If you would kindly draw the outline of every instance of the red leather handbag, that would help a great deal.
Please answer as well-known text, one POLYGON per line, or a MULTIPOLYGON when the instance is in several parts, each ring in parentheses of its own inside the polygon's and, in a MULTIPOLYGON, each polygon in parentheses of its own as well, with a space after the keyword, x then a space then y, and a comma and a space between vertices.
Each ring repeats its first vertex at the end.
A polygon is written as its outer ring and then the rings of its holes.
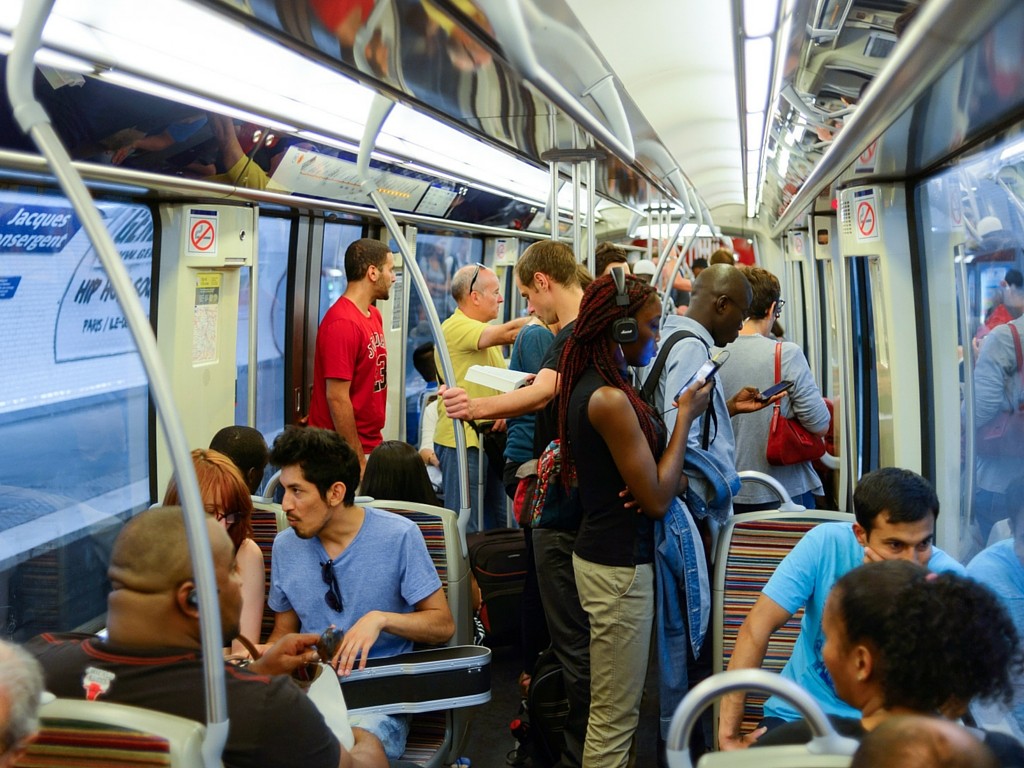
MULTIPOLYGON (((976 449, 980 456, 991 457, 1024 458, 1024 412, 1019 408, 1011 412, 1003 411, 983 426, 977 430, 976 449)), ((1024 360, 1019 332, 1012 322, 1007 324, 1012 334, 1014 341, 1018 375, 1024 388, 1024 360)))
MULTIPOLYGON (((774 406, 766 446, 766 458, 769 464, 776 466, 790 465, 818 459, 825 453, 825 444, 823 439, 809 432, 796 419, 788 419, 781 415, 780 403, 776 402, 774 406)), ((782 344, 777 342, 775 353, 775 384, 781 381, 781 360, 782 344)))

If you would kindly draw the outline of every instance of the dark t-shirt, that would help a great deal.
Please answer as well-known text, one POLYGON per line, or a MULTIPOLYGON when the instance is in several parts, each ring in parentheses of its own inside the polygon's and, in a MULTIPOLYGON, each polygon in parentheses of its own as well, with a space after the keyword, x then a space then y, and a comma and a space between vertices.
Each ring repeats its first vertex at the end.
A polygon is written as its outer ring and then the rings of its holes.
MULTIPOLYGON (((41 634, 24 646, 43 666, 47 690, 60 698, 87 699, 83 678, 90 667, 114 674, 106 691, 99 694, 97 700, 151 709, 206 723, 203 667, 198 651, 178 648, 155 648, 144 651, 119 649, 92 636, 41 634)), ((262 676, 225 663, 225 679, 230 727, 222 759, 226 768, 275 767, 336 768, 340 758, 340 743, 306 695, 286 676, 262 676)))
MULTIPOLYGON (((537 414, 534 433, 534 458, 538 458, 551 441, 558 438, 558 404, 561 394, 557 395, 543 408, 537 414)), ((575 321, 572 321, 562 328, 555 336, 541 364, 541 369, 549 369, 558 371, 561 355, 567 339, 571 336, 575 321)))
MULTIPOLYGON (((1024 768, 1024 746, 1011 736, 1001 733, 971 728, 969 730, 989 747, 1003 768, 1024 768)), ((805 720, 799 720, 780 725, 769 730, 756 741, 753 746, 770 746, 807 743, 811 738, 811 730, 805 720)), ((859 740, 863 739, 867 733, 859 719, 839 717, 828 717, 838 734, 859 740)))
POLYGON ((608 385, 592 367, 583 374, 568 398, 568 434, 575 460, 581 503, 585 512, 573 550, 579 557, 594 563, 610 566, 630 566, 653 562, 653 522, 645 515, 624 507, 624 499, 618 495, 626 486, 604 439, 590 422, 587 411, 590 398, 597 389, 608 385))

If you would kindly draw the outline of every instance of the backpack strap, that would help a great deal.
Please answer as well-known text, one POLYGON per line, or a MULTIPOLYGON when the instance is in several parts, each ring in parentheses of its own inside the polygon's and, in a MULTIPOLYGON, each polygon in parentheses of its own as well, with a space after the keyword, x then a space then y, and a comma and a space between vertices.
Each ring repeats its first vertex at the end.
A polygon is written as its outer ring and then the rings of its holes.
MULTIPOLYGON (((703 345, 710 360, 710 347, 700 335, 688 330, 680 330, 675 332, 666 339, 660 350, 640 392, 645 401, 654 406, 655 398, 661 375, 666 365, 669 352, 680 341, 687 338, 695 338, 703 345)), ((707 450, 711 442, 710 430, 713 421, 716 433, 718 428, 717 415, 714 410, 714 399, 712 395, 704 415, 704 421, 701 444, 703 449, 707 450)))
POLYGON ((687 330, 680 330, 675 332, 666 339, 661 348, 649 373, 645 379, 641 391, 642 397, 649 403, 653 404, 661 375, 667 363, 668 354, 677 343, 685 338, 696 338, 708 350, 708 345, 698 334, 687 330))

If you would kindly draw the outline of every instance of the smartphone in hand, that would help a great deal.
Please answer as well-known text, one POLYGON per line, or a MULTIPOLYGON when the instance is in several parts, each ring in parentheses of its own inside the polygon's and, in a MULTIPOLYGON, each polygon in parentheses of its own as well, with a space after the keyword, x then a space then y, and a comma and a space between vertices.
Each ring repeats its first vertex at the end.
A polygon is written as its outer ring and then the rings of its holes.
POLYGON ((788 391, 794 386, 794 382, 787 380, 781 380, 781 381, 759 393, 758 399, 763 401, 770 399, 779 393, 788 391))
POLYGON ((706 382, 712 380, 718 369, 728 360, 729 354, 728 350, 722 350, 712 358, 708 359, 679 390, 676 395, 675 400, 678 400, 685 390, 691 387, 697 380, 702 379, 706 382))

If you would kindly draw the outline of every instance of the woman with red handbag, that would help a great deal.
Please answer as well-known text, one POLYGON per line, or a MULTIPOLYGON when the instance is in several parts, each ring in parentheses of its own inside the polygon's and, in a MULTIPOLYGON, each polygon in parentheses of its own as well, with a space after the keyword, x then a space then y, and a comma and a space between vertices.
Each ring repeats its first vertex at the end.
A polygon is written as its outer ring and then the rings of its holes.
MULTIPOLYGON (((811 463, 825 452, 822 437, 829 429, 830 415, 800 347, 790 342, 777 342, 771 335, 771 328, 780 315, 784 302, 780 297, 780 283, 772 273, 757 267, 740 267, 752 287, 753 297, 749 315, 738 338, 727 347, 733 355, 719 373, 728 398, 744 386, 753 385, 763 392, 776 385, 787 387, 787 396, 770 408, 732 418, 736 447, 736 470, 756 470, 772 476, 784 486, 792 499, 808 508, 815 508, 814 497, 823 493, 821 481, 811 463)), ((745 485, 734 498, 734 511, 741 512, 778 508, 778 500, 772 491, 762 486, 745 485)))

